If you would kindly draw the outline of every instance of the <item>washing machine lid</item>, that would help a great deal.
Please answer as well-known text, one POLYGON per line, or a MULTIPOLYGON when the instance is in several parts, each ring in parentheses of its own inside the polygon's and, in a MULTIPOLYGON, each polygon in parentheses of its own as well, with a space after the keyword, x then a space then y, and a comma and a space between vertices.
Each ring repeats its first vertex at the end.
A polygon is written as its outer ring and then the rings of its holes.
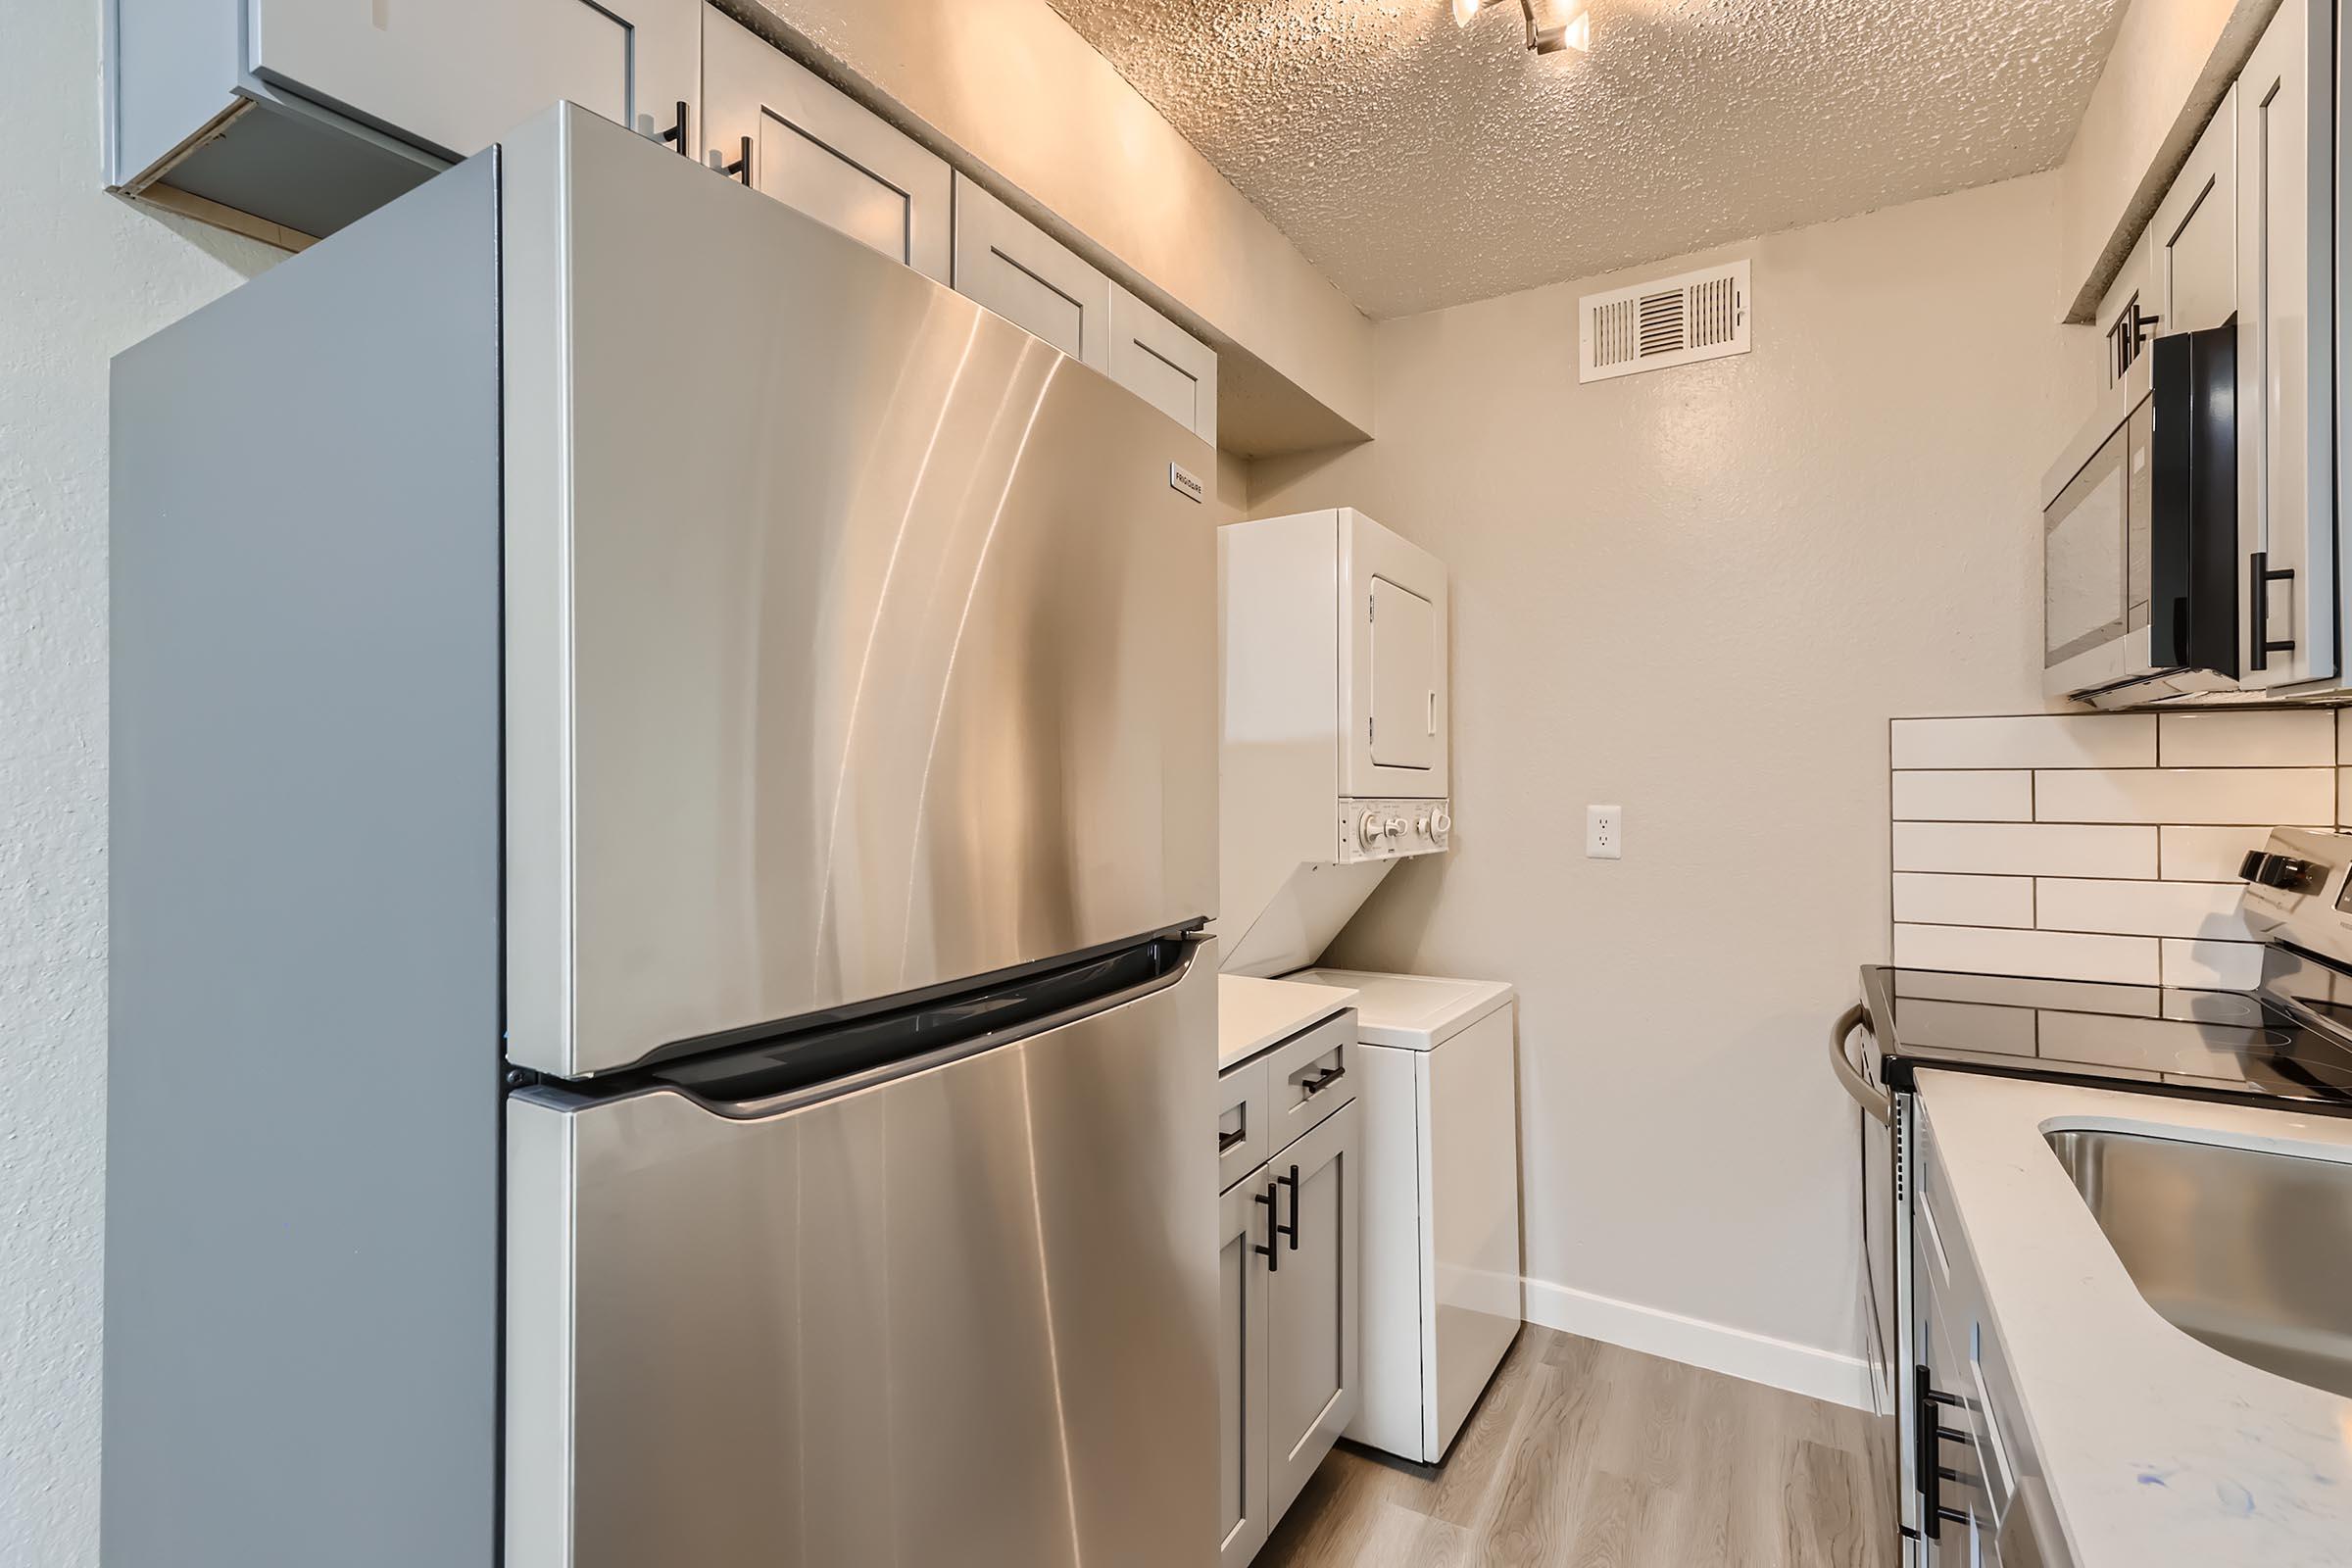
POLYGON ((1514 987, 1504 982, 1315 968, 1289 974, 1284 979, 1355 990, 1359 1043, 1427 1052, 1514 1001, 1514 987))

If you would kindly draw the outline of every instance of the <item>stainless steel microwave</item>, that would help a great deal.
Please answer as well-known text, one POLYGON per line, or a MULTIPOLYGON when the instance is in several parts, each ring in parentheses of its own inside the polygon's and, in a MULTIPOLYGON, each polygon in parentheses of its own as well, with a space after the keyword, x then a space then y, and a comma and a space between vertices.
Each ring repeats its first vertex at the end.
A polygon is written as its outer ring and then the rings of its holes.
POLYGON ((2044 480, 2044 692, 2115 708, 2234 688, 2239 679, 2236 326, 2232 324, 2159 338, 2143 361, 2148 372, 2121 381, 2044 480))

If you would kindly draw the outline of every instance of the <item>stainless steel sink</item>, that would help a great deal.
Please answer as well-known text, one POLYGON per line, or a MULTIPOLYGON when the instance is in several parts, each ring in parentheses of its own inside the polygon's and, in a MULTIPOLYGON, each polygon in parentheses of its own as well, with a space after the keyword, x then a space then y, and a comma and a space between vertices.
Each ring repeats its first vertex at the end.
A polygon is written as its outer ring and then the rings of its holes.
POLYGON ((2352 1163, 2104 1131, 2057 1131, 2044 1136, 2144 1298, 2167 1320, 2219 1351, 2291 1380, 2352 1397, 2352 1163))

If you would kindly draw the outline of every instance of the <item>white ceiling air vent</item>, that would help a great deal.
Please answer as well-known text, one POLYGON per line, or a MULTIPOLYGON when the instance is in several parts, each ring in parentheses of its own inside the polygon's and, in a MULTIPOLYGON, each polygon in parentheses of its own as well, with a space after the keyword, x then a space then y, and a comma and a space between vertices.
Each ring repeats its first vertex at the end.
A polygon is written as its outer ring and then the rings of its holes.
POLYGON ((1750 346, 1749 262, 1742 261, 1583 298, 1580 302, 1580 383, 1746 353, 1750 346))

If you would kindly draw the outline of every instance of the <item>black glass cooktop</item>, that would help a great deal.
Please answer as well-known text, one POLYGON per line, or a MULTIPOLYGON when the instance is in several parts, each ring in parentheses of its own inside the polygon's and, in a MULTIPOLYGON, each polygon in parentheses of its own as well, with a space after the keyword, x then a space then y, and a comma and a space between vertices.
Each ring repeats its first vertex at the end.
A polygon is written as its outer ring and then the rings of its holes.
POLYGON ((2352 1019, 2352 976, 2274 951, 2262 992, 2224 992, 2048 980, 1874 966, 1864 969, 1865 992, 1881 1058, 1880 1081, 1906 1090, 1916 1065, 1982 1071, 2212 1098, 2268 1099, 2352 1113, 2352 1045, 2317 1019, 2352 1019))

